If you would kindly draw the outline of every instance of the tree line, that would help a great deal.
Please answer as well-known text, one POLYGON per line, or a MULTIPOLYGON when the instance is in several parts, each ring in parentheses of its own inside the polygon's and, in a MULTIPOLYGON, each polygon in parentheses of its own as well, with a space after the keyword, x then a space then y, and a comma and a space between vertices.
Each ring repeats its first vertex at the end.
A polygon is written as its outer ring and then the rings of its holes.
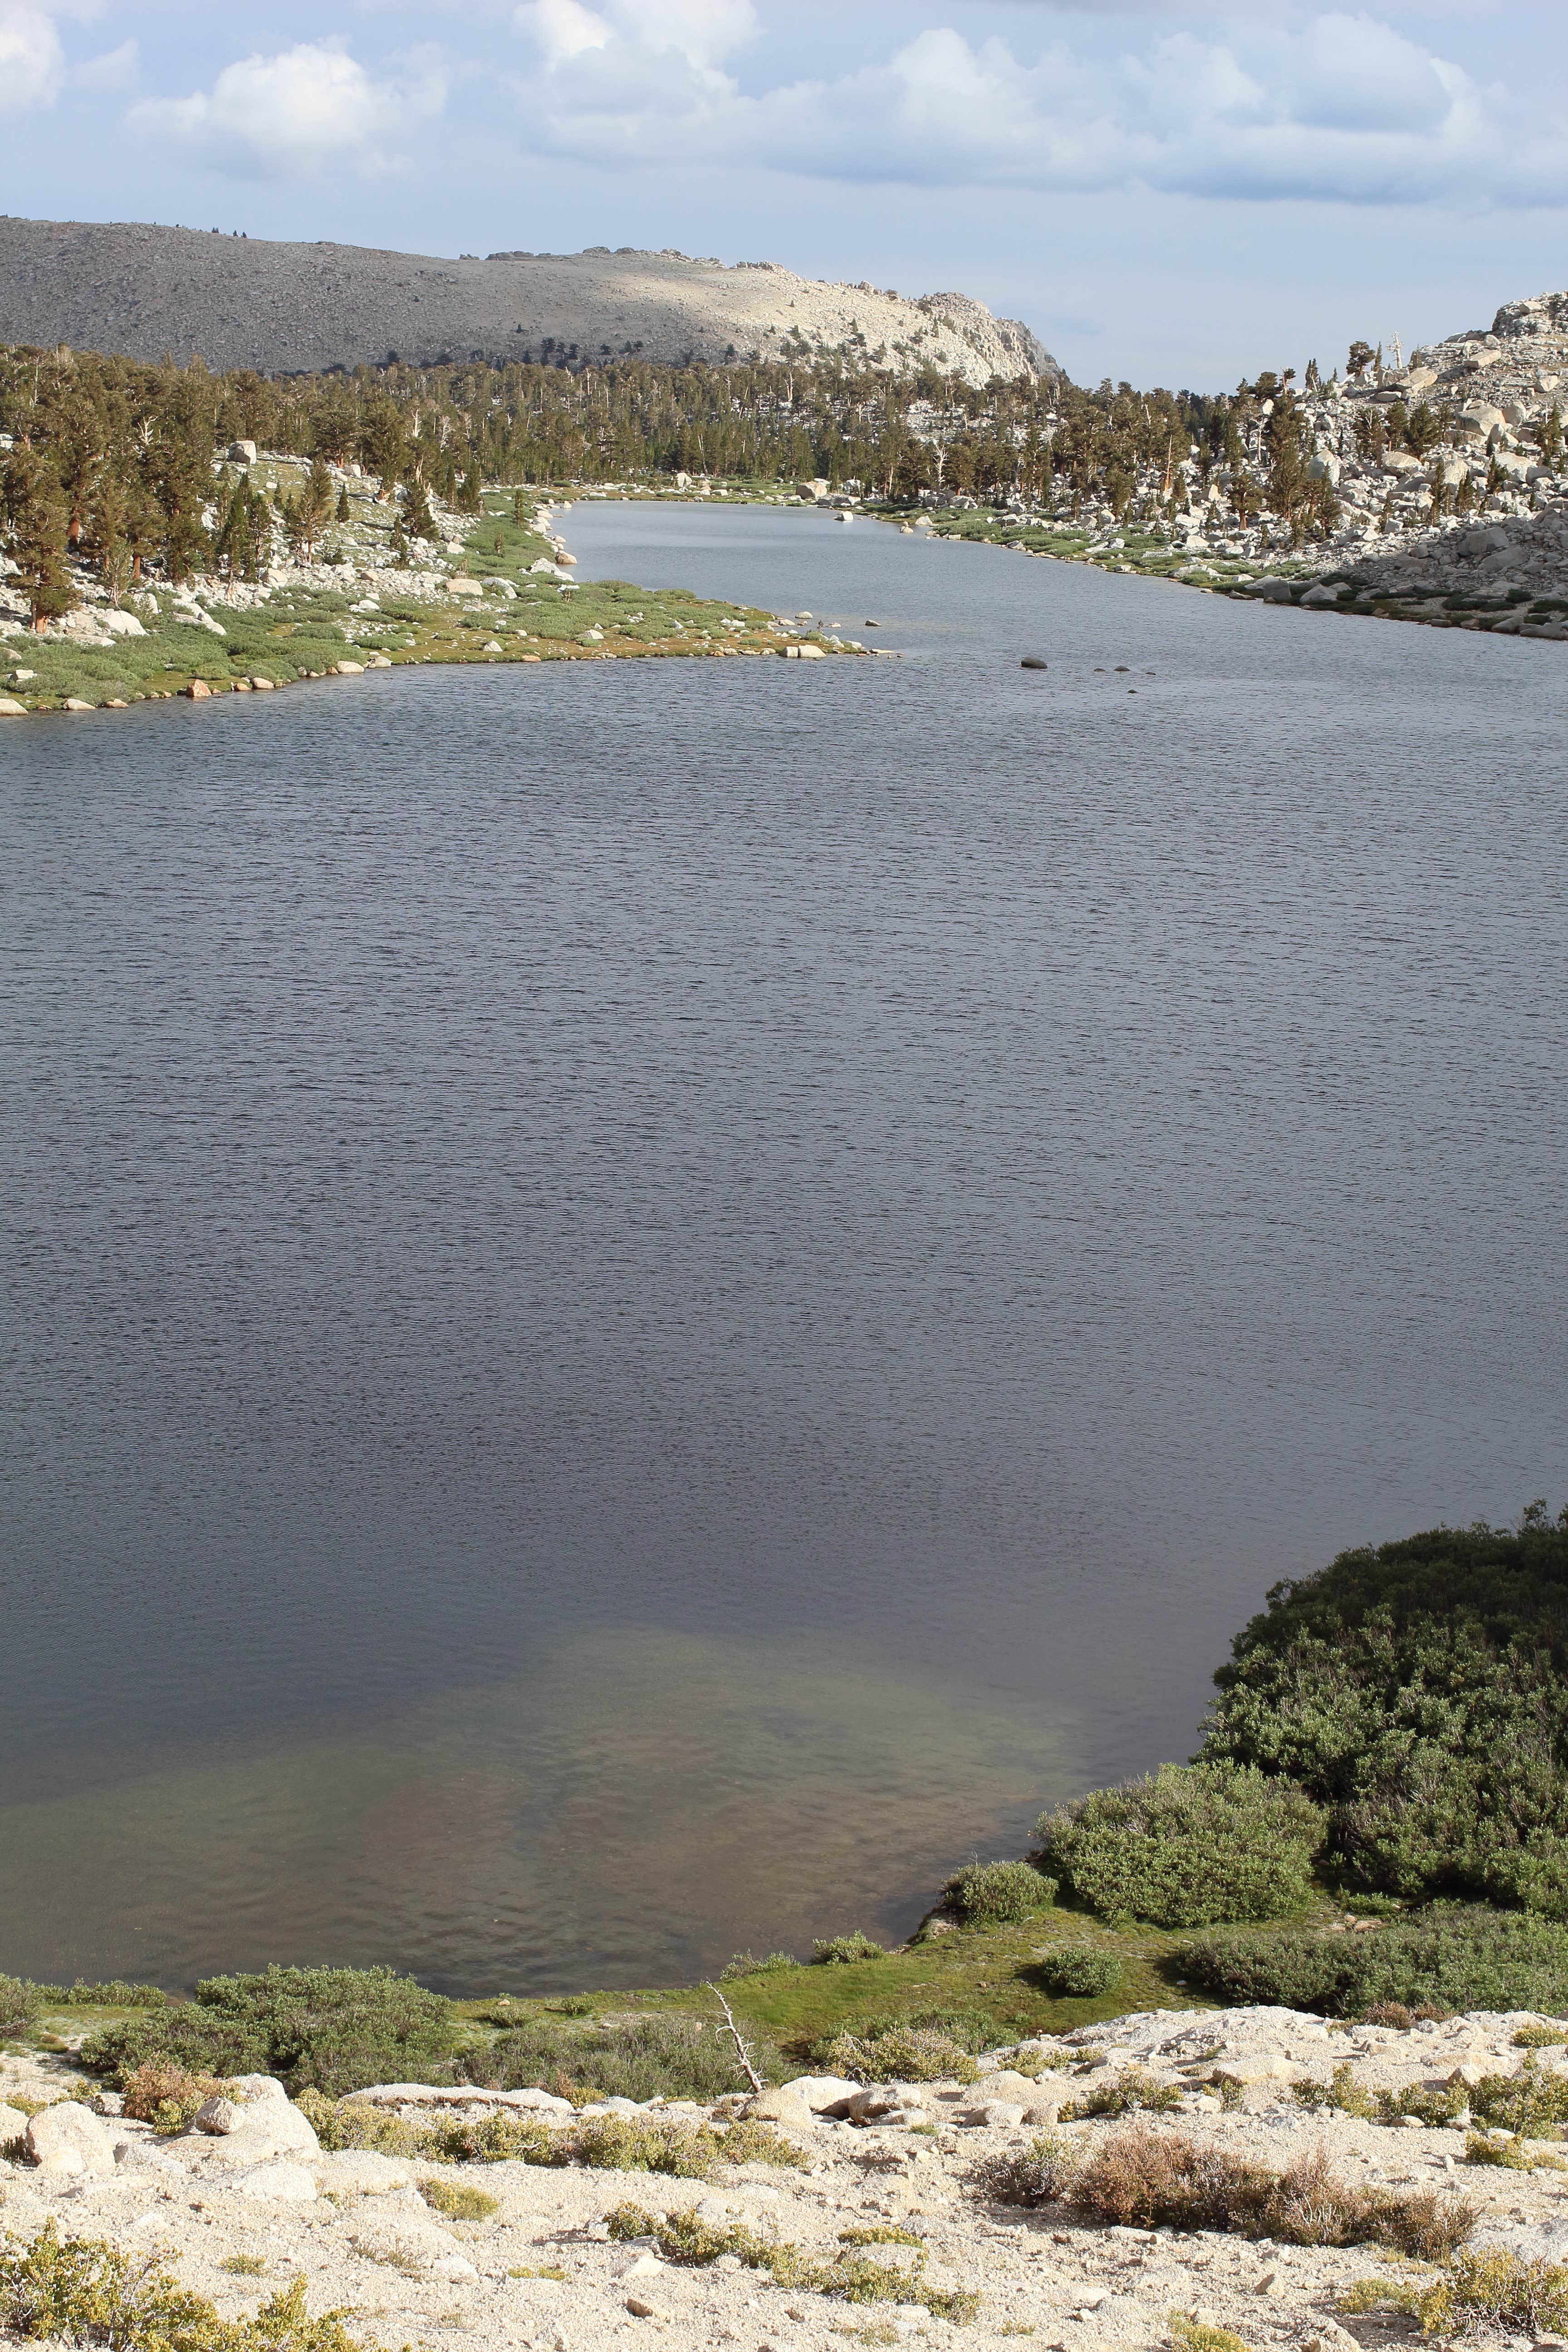
MULTIPOLYGON (((89 562, 116 593, 152 571, 177 583, 205 569, 254 577, 280 529, 297 552, 309 556, 331 509, 332 467, 357 460, 395 508, 399 541, 428 536, 430 499, 476 513, 480 483, 588 484, 694 475, 766 481, 823 479, 895 501, 945 490, 984 500, 1110 506, 1118 518, 1173 510, 1183 466, 1195 448, 1205 486, 1223 484, 1241 511, 1275 510, 1300 530, 1332 521, 1332 485, 1308 477, 1310 437, 1289 370, 1216 397, 1106 382, 1089 390, 1056 378, 971 383, 931 370, 900 379, 851 356, 661 367, 631 355, 605 362, 402 365, 279 377, 58 350, 0 348, 0 432, 10 440, 0 478, 0 524, 37 617, 48 618, 74 602, 70 558, 89 562), (215 458, 238 440, 300 459, 312 469, 300 493, 275 508, 243 477, 215 473, 215 458)), ((1428 431, 1429 411, 1400 423, 1412 441, 1428 431)))

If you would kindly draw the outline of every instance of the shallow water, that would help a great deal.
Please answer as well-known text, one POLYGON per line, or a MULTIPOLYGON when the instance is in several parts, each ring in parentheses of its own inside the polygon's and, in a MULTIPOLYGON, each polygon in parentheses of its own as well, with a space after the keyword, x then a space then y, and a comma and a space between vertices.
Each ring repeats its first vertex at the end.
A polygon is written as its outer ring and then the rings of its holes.
POLYGON ((639 1982, 850 1924, 904 1928, 954 1860, 1019 1848, 1042 1801, 1191 1748, 1213 1666, 1268 1585, 1355 1541, 1560 1496, 1563 1388, 1563 649, 1270 610, 812 516, 579 505, 565 524, 582 569, 815 611, 906 660, 630 664, 424 672, 11 728, 0 739, 8 1567, 0 1670, 0 1969, 163 1976, 285 1956, 395 1960, 460 1988, 639 1982))

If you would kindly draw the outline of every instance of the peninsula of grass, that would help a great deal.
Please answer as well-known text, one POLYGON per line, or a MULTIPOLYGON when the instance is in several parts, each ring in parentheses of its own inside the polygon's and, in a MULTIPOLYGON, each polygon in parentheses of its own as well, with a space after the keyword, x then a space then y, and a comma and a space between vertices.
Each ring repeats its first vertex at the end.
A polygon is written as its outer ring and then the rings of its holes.
MULTIPOLYGON (((561 660, 724 657, 773 654, 821 638, 768 613, 677 588, 649 590, 624 581, 571 582, 550 542, 531 519, 520 520, 513 491, 486 493, 479 516, 450 520, 463 539, 447 541, 444 562, 457 565, 443 580, 410 562, 405 585, 391 543, 397 511, 375 498, 374 482, 345 477, 337 482, 348 516, 326 526, 307 581, 270 587, 264 601, 209 581, 184 597, 156 578, 120 600, 145 633, 91 646, 68 634, 23 632, 0 643, 0 697, 29 712, 126 706, 140 701, 276 688, 387 667, 538 664, 561 660)), ((288 499, 302 493, 310 470, 297 460, 259 458, 249 470, 271 496, 288 499)))

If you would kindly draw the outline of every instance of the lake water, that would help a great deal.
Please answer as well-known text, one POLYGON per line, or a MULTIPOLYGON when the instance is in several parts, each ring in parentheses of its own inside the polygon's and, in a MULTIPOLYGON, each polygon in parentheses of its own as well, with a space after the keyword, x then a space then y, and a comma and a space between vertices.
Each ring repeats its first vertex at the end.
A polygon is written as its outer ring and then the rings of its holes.
POLYGON ((580 504, 564 525, 582 570, 814 611, 903 661, 631 663, 401 672, 258 698, 8 726, 0 737, 6 1552, 0 1661, 0 1969, 160 1977, 276 1958, 390 1959, 458 1990, 644 1984, 853 1925, 905 1931, 957 1861, 1021 1849, 1042 1803, 1192 1748, 1213 1668, 1268 1585, 1353 1543, 1563 1495, 1568 656, 1555 646, 1304 615, 808 515, 580 504))

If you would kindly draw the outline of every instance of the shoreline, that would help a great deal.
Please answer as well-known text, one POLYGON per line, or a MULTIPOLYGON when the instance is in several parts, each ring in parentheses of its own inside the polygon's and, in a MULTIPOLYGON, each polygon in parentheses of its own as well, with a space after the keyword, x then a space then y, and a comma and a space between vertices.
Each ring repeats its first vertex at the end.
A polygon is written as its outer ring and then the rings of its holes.
MULTIPOLYGON (((0 612, 0 718, 63 716, 174 699, 200 701, 407 667, 544 666, 557 661, 777 657, 815 659, 880 650, 825 641, 820 631, 756 607, 623 582, 577 583, 570 577, 575 561, 554 532, 552 518, 571 506, 555 495, 488 487, 478 516, 437 509, 438 542, 422 543, 419 562, 399 567, 384 560, 392 515, 357 467, 334 467, 331 480, 350 520, 322 529, 331 554, 322 562, 268 564, 265 577, 247 583, 203 574, 181 587, 149 578, 112 598, 84 568, 74 583, 81 600, 70 614, 38 633, 0 612)), ((302 470, 299 459, 260 454, 242 470, 275 495, 302 470)))

